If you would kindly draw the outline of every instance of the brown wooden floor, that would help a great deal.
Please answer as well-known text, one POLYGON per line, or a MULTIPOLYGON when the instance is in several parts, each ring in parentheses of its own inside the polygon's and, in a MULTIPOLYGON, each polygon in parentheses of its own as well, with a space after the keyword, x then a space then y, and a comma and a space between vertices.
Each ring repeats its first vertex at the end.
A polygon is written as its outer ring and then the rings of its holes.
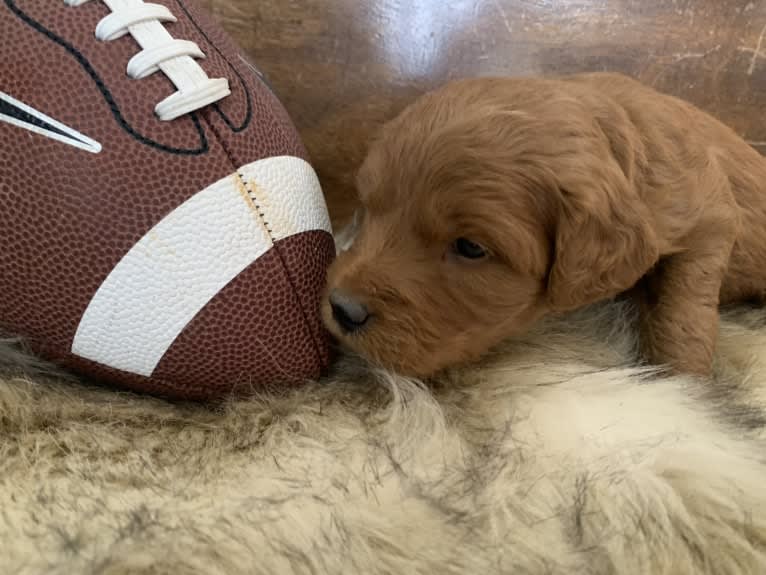
POLYGON ((318 170, 336 226, 344 221, 353 208, 353 174, 376 127, 394 114, 419 93, 456 77, 499 74, 545 74, 597 70, 621 71, 703 107, 730 125, 761 151, 766 152, 766 0, 202 0, 268 76, 301 131, 318 170))

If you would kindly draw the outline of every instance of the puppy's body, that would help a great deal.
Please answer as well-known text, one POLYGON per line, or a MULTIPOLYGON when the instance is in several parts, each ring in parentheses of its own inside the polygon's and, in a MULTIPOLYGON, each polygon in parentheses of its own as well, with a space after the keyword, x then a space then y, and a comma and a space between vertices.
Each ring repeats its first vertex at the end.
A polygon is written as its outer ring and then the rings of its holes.
POLYGON ((735 133, 716 119, 683 101, 657 92, 623 76, 607 74, 594 74, 570 78, 572 82, 580 83, 606 101, 606 109, 612 108, 613 115, 605 120, 599 117, 599 104, 593 101, 594 115, 612 144, 622 148, 622 152, 615 148, 613 152, 629 177, 638 197, 647 205, 650 224, 655 233, 660 257, 697 250, 705 237, 723 235, 723 229, 735 227, 736 237, 722 283, 721 304, 763 296, 766 290, 766 160, 735 133), (622 137, 629 141, 620 147, 622 137))
POLYGON ((545 314, 571 310, 630 290, 641 302, 642 349, 651 361, 698 374, 710 370, 717 329, 719 303, 761 298, 766 294, 766 160, 726 126, 689 104, 657 92, 621 75, 591 74, 557 79, 478 79, 459 81, 423 97, 387 126, 360 170, 358 185, 366 213, 355 245, 339 257, 329 276, 328 294, 343 294, 334 307, 353 301, 353 312, 366 311, 361 321, 340 327, 330 304, 325 305, 326 323, 350 347, 393 369, 422 376, 480 355, 501 340, 524 330, 545 314), (455 247, 458 237, 485 249, 486 257, 469 258, 455 247))

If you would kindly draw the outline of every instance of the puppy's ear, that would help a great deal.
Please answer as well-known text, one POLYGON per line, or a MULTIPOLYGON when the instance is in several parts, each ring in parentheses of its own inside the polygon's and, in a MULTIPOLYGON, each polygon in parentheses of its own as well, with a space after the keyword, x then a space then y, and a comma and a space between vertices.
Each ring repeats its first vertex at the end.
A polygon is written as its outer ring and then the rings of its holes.
POLYGON ((642 202, 620 166, 612 155, 593 155, 593 161, 568 166, 557 175, 560 191, 558 222, 555 237, 555 254, 548 282, 548 298, 552 308, 558 311, 569 310, 611 297, 632 287, 658 260, 659 248, 646 205, 642 202))

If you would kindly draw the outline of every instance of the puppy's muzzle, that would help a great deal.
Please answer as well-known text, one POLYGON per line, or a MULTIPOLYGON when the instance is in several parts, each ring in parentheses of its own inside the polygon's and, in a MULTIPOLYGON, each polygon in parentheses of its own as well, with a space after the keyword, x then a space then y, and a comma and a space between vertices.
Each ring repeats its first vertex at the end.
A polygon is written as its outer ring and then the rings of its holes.
POLYGON ((370 320, 369 308, 352 296, 338 289, 333 289, 329 298, 334 320, 345 333, 352 333, 359 330, 370 320))

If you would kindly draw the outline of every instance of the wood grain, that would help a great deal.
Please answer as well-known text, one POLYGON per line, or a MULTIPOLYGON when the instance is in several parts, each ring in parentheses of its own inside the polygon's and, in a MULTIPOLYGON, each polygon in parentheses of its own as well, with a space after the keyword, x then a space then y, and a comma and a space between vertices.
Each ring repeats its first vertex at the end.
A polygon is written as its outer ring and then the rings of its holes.
POLYGON ((354 207, 353 175, 375 130, 417 95, 448 80, 464 76, 548 74, 598 70, 622 71, 669 93, 683 97, 723 120, 763 152, 766 148, 766 0, 424 0, 202 0, 271 81, 301 131, 319 173, 336 227, 348 218, 354 207))

